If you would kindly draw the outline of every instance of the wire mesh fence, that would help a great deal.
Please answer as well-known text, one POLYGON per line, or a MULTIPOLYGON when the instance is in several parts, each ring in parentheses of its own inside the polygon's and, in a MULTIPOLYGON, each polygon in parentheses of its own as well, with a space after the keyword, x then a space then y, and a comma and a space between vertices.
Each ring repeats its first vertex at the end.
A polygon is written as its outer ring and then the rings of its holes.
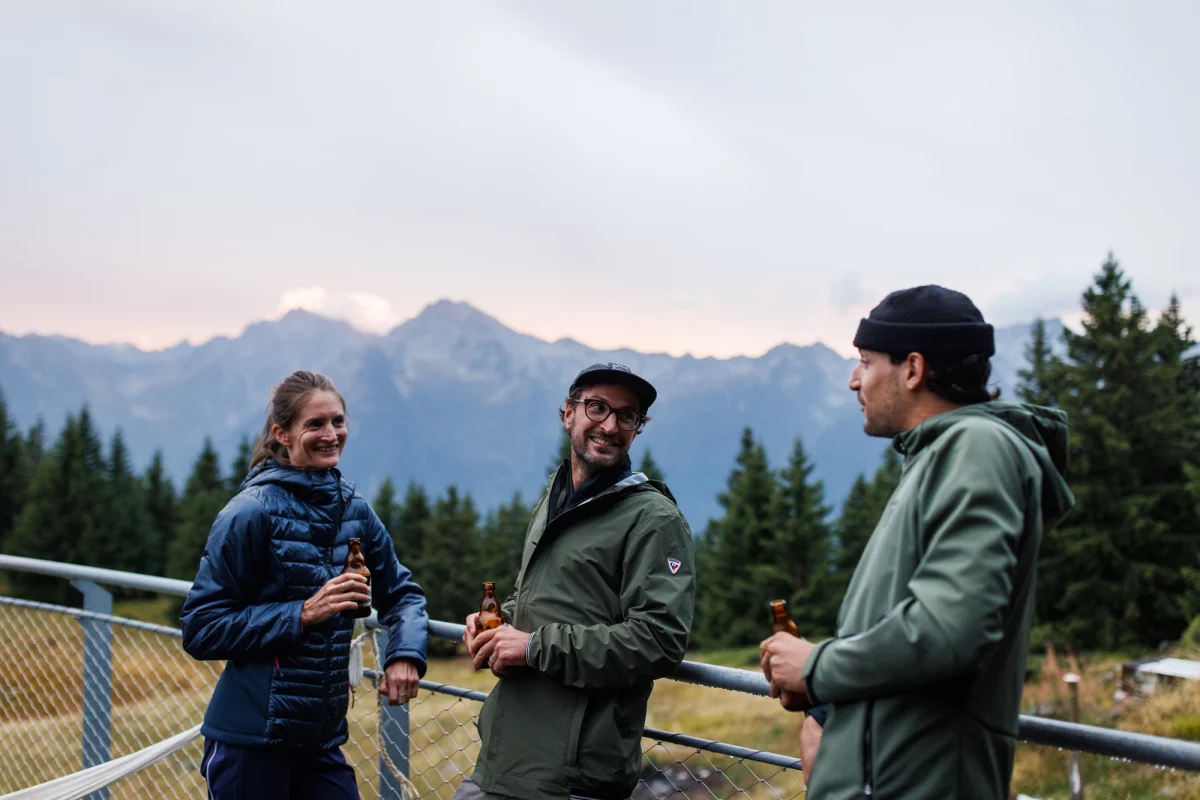
MULTIPOLYGON (((0 753, 0 795, 81 770, 84 739, 83 691, 85 626, 100 620, 79 611, 76 616, 48 607, 23 607, 0 604, 0 753)), ((183 652, 176 632, 156 626, 127 622, 111 624, 111 706, 110 751, 112 759, 129 754, 197 725, 222 667, 216 663, 194 661, 183 652)), ((198 770, 202 745, 195 741, 182 750, 122 781, 122 788, 111 795, 130 797, 194 798, 205 794, 198 770)))
MULTIPOLYGON (((95 674, 95 652, 84 643, 90 627, 111 630, 111 723, 106 759, 117 759, 199 724, 222 667, 221 662, 197 662, 183 652, 178 630, 71 609, 0 598, 0 753, 0 795, 79 771, 83 766, 85 677, 90 657, 95 674)), ((476 719, 484 694, 425 681, 420 696, 406 707, 406 725, 387 724, 388 710, 375 689, 376 650, 374 636, 360 635, 365 678, 352 690, 348 720, 350 736, 342 751, 356 772, 362 798, 400 797, 399 786, 410 780, 410 794, 423 798, 451 798, 464 776, 471 774, 480 747, 476 719)), ((644 740, 643 776, 633 796, 636 800, 764 798, 787 800, 804 796, 801 770, 756 761, 751 757, 710 752, 704 742, 665 732, 644 740)), ((109 786, 111 799, 155 797, 167 800, 202 797, 207 793, 199 770, 203 743, 198 739, 174 754, 109 786)))
POLYGON ((641 780, 633 794, 633 800, 663 800, 684 798, 710 800, 725 800, 729 798, 777 798, 781 800, 805 797, 805 788, 800 767, 787 768, 738 757, 680 745, 648 737, 643 754, 644 767, 641 780))

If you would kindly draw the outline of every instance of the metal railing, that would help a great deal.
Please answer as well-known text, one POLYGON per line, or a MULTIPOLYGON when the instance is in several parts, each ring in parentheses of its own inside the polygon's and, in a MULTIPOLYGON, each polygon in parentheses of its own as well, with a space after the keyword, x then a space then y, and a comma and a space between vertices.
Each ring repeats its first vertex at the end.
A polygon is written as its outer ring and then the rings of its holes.
MULTIPOLYGON (((101 585, 185 596, 190 582, 0 555, 0 569, 36 573, 70 580, 84 594, 83 610, 0 597, 0 701, 0 738, 4 751, 27 754, 0 767, 0 794, 102 762, 167 737, 199 722, 222 664, 194 661, 181 651, 179 630, 112 616, 111 596, 101 585)), ((344 751, 358 773, 365 796, 399 797, 409 780, 420 796, 450 797, 462 775, 469 774, 479 744, 473 722, 484 693, 424 680, 422 697, 405 707, 378 703, 374 654, 386 647, 386 634, 371 616, 355 641, 364 644, 364 683, 355 694, 348 718, 352 732, 344 751)), ((635 798, 663 798, 672 794, 721 798, 741 794, 791 798, 804 794, 798 759, 647 727, 643 778, 635 798)), ((1019 738, 1035 744, 1200 772, 1200 744, 1022 715, 1019 738)), ((189 797, 204 792, 198 770, 200 745, 196 743, 112 788, 140 796, 150 789, 162 797, 189 797)), ((761 697, 770 694, 765 679, 758 672, 685 661, 672 679, 761 697)), ((463 625, 432 620, 430 636, 460 640, 463 625)), ((107 798, 107 790, 92 797, 107 798)))

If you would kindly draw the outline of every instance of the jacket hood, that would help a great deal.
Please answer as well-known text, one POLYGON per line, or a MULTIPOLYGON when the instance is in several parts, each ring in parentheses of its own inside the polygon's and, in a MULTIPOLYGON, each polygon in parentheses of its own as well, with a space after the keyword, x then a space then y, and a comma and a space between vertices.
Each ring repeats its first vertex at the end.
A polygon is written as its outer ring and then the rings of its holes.
POLYGON ((304 470, 280 464, 273 459, 268 459, 250 470, 240 487, 243 490, 252 486, 275 485, 282 487, 301 500, 317 506, 327 506, 338 502, 339 493, 343 501, 348 501, 353 494, 353 487, 342 478, 340 471, 335 468, 319 470, 304 470))
POLYGON ((972 417, 987 417, 1001 422, 1018 435, 1041 467, 1043 475, 1042 510, 1046 528, 1052 527, 1062 520, 1074 505, 1074 499, 1065 477, 1069 453, 1068 420, 1066 413, 1058 409, 1023 403, 993 401, 966 406, 933 417, 895 438, 896 449, 903 454, 914 455, 959 421, 972 417))

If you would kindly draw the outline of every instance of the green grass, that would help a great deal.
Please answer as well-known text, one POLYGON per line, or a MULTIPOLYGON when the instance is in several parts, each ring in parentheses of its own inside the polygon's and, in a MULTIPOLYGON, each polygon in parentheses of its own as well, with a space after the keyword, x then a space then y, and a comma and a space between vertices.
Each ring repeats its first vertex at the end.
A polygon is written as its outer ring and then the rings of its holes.
POLYGON ((169 596, 159 596, 149 599, 125 600, 115 600, 113 606, 113 615, 139 621, 173 627, 179 627, 179 620, 174 611, 179 599, 169 596))
POLYGON ((746 669, 759 669, 759 650, 757 646, 748 646, 748 647, 713 650, 702 652, 688 652, 687 659, 715 665, 746 669))

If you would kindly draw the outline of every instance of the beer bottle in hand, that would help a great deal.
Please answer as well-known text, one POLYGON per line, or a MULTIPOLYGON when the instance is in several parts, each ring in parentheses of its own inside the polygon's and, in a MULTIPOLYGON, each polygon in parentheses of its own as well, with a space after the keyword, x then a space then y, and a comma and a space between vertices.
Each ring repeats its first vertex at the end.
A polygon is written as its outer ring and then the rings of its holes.
POLYGON ((782 599, 771 601, 769 605, 772 617, 772 621, 773 633, 785 632, 794 636, 799 637, 798 629, 790 617, 787 601, 782 599))
MULTIPOLYGON (((370 586, 371 574, 365 563, 365 559, 361 550, 360 539, 352 537, 349 542, 349 551, 346 558, 344 567, 341 574, 356 573, 364 576, 367 580, 368 587, 370 586)), ((347 618, 364 618, 369 616, 371 611, 371 602, 357 603, 357 608, 341 611, 340 616, 347 618)))
POLYGON ((494 582, 483 582, 483 594, 480 607, 477 625, 479 630, 488 630, 500 627, 508 622, 498 601, 495 596, 494 582))

